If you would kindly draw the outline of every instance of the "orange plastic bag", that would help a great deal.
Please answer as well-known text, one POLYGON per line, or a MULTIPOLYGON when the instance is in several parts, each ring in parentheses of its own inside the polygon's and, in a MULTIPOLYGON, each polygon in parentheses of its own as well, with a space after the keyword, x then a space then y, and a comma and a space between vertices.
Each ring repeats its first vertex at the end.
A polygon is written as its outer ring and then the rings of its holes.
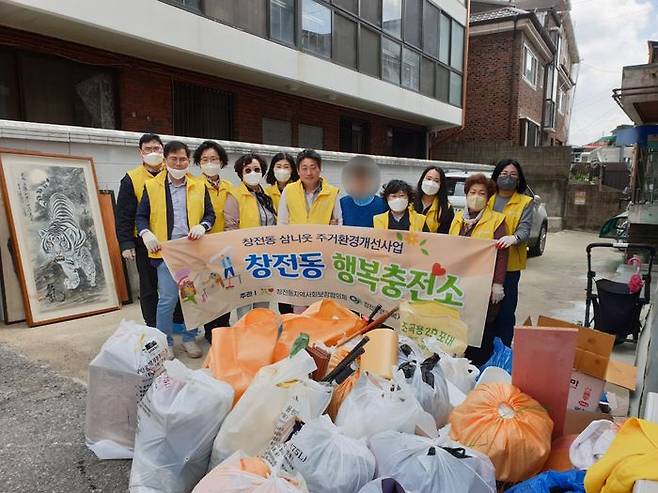
POLYGON ((214 377, 231 385, 235 392, 234 404, 237 402, 251 382, 255 374, 264 366, 274 363, 274 350, 276 343, 280 321, 279 317, 273 311, 263 308, 257 308, 250 311, 233 326, 228 328, 217 328, 213 330, 213 343, 203 366, 210 369, 214 377))
POLYGON ((498 383, 480 384, 466 396, 466 400, 454 409, 450 417, 451 437, 467 447, 475 449, 488 455, 496 468, 496 480, 508 482, 518 482, 529 478, 540 472, 551 450, 551 437, 553 423, 547 412, 537 401, 523 393, 516 387, 510 384, 498 383))
POLYGON ((325 299, 312 304, 301 314, 291 314, 282 316, 283 330, 277 343, 273 361, 277 361, 289 355, 292 345, 300 333, 307 333, 310 338, 310 344, 321 342, 328 346, 332 346, 338 343, 343 337, 352 335, 366 325, 360 317, 341 305, 331 300, 325 299))

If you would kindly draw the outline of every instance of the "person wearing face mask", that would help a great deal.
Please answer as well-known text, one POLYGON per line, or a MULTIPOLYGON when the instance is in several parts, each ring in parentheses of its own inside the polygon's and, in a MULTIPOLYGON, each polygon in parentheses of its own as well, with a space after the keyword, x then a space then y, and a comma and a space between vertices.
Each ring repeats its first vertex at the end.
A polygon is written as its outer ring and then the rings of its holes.
POLYGON ((425 216, 416 212, 409 204, 413 202, 414 196, 414 191, 411 185, 401 180, 391 180, 385 187, 383 193, 383 199, 388 206, 388 211, 374 216, 373 222, 376 229, 402 230, 406 231, 423 232, 429 232, 425 216))
POLYGON ((279 204, 282 192, 286 186, 299 180, 299 175, 297 171, 297 167, 293 156, 287 153, 277 153, 272 159, 266 175, 265 180, 268 185, 264 187, 265 193, 271 197, 275 209, 278 213, 279 204))
POLYGON ((416 198, 414 202, 414 207, 417 212, 425 215, 429 231, 448 234, 454 215, 454 210, 448 200, 447 185, 445 174, 441 167, 433 166, 429 166, 423 171, 418 182, 416 190, 416 198))
MULTIPOLYGON (((465 181, 464 188, 466 196, 466 208, 456 213, 448 234, 482 239, 499 240, 507 234, 505 215, 487 208, 488 199, 495 193, 495 184, 482 173, 469 176, 465 181)), ((507 250, 498 250, 497 252, 490 300, 482 343, 480 348, 469 346, 465 354, 476 366, 480 366, 488 360, 493 350, 493 338, 498 335, 493 324, 505 295, 503 285, 506 274, 508 257, 507 250)))
POLYGON ((504 285, 506 295, 495 322, 496 326, 496 331, 507 346, 511 345, 513 337, 513 330, 516 323, 515 313, 518 301, 518 288, 521 271, 525 269, 527 260, 527 242, 529 238, 533 216, 532 198, 524 194, 527 186, 521 165, 517 161, 510 159, 505 159, 498 162, 492 174, 492 179, 496 182, 497 193, 489 199, 487 207, 492 210, 503 213, 506 218, 508 233, 497 241, 497 248, 509 250, 509 257, 504 285))
MULTIPOLYGON (((214 212, 216 217, 214 225, 208 233, 216 233, 224 231, 224 210, 226 201, 232 187, 232 184, 225 179, 222 179, 220 175, 221 170, 228 164, 228 157, 227 153, 223 147, 214 141, 205 141, 196 148, 193 155, 194 163, 201 168, 202 175, 198 178, 204 183, 210 197, 214 212)), ((230 313, 227 313, 204 325, 205 335, 206 340, 211 344, 212 342, 212 330, 217 327, 225 327, 229 326, 230 313)))
MULTIPOLYGON (((242 182, 239 187, 234 187, 227 199, 224 211, 225 225, 226 230, 242 229, 255 227, 276 225, 276 213, 271 197, 265 193, 261 185, 266 168, 266 162, 260 155, 253 153, 242 155, 235 163, 234 170, 242 182)), ((254 308, 269 308, 269 302, 258 302, 237 308, 237 318, 242 318, 247 312, 254 308)))
POLYGON ((342 170, 342 182, 347 195, 340 199, 343 222, 344 226, 373 227, 373 217, 387 211, 386 203, 376 193, 380 187, 380 171, 374 160, 367 156, 355 156, 346 163, 342 170))
MULTIPOLYGON (((166 334, 169 347, 169 357, 173 359, 173 314, 179 299, 179 286, 162 259, 160 252, 162 242, 183 238, 196 241, 203 237, 214 226, 215 214, 210 197, 204 184, 189 174, 189 150, 186 144, 179 141, 170 141, 164 147, 164 155, 166 170, 153 179, 146 182, 136 217, 137 229, 148 251, 152 263, 157 269, 159 295, 156 316, 156 327, 166 334)), ((182 336, 183 347, 190 357, 199 358, 203 353, 195 341, 197 329, 183 331, 182 336)))

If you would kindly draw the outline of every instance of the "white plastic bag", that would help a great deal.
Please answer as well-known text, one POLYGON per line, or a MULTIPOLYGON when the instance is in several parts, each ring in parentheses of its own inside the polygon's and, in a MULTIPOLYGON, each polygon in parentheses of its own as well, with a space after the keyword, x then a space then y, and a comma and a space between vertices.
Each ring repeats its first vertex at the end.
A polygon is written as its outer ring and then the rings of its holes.
POLYGON ((177 360, 165 362, 165 372, 157 378, 139 405, 134 457, 130 477, 130 493, 188 493, 206 473, 213 441, 233 402, 234 392, 231 386, 212 377, 207 370, 190 370, 177 360))
POLYGON ((578 436, 571 444, 569 452, 569 458, 574 467, 585 470, 589 469, 596 462, 605 454, 619 431, 619 425, 611 421, 605 419, 592 421, 578 436))
POLYGON ((434 418, 424 411, 411 389, 403 380, 391 381, 363 372, 353 389, 343 402, 336 417, 335 423, 343 430, 346 435, 356 438, 366 438, 385 430, 394 430, 414 433, 417 427, 430 436, 436 436, 437 432, 436 425, 434 418))
POLYGON ((137 418, 137 405, 156 377, 162 372, 167 350, 166 336, 159 330, 130 321, 122 320, 118 328, 103 345, 99 353, 91 362, 89 366, 85 429, 86 443, 99 459, 115 459, 132 458, 137 418))
POLYGON ((242 450, 250 456, 265 454, 269 451, 273 454, 280 454, 275 448, 287 439, 298 416, 305 421, 318 416, 324 412, 331 399, 331 387, 311 380, 308 375, 316 369, 315 360, 305 351, 301 351, 291 358, 287 358, 259 370, 252 382, 226 419, 215 440, 209 468, 213 468, 237 451, 242 450))
POLYGON ((411 387, 424 410, 434 417, 438 427, 445 425, 452 410, 447 382, 439 365, 439 356, 435 354, 425 359, 418 353, 408 352, 401 347, 400 364, 397 378, 405 379, 407 384, 411 387))
POLYGON ((408 492, 451 492, 474 493, 496 493, 495 470, 489 458, 482 454, 451 441, 442 441, 394 431, 385 431, 370 438, 369 446, 376 458, 378 476, 394 478, 408 492))
POLYGON ((218 466, 210 471, 198 484, 191 493, 309 493, 301 476, 292 476, 281 472, 277 469, 270 470, 266 476, 244 469, 242 461, 249 457, 242 451, 237 451, 218 466))
POLYGON ((463 394, 468 394, 474 387, 480 373, 478 368, 470 363, 467 358, 455 357, 443 351, 441 345, 427 338, 425 342, 429 350, 433 351, 440 356, 440 365, 446 379, 457 387, 463 394))
POLYGON ((379 478, 370 482, 363 487, 358 493, 406 493, 402 487, 398 482, 391 478, 379 478))
POLYGON ((354 439, 345 435, 333 424, 328 416, 324 415, 305 424, 301 430, 287 444, 284 465, 286 470, 301 474, 305 479, 309 490, 315 493, 356 493, 363 486, 374 477, 375 467, 375 459, 363 440, 354 439))

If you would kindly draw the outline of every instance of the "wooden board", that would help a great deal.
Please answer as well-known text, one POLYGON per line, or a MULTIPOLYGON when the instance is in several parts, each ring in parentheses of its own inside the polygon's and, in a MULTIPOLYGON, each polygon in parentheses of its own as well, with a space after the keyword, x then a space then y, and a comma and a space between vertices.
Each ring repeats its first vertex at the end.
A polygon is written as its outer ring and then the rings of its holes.
POLYGON ((577 329, 557 328, 515 327, 514 340, 512 383, 522 391, 535 399, 546 408, 554 423, 553 439, 563 435, 568 395, 578 333, 577 329))
POLYGON ((115 280, 117 295, 122 304, 133 302, 129 287, 125 271, 125 267, 115 230, 115 202, 113 190, 99 190, 99 198, 100 208, 105 234, 107 241, 111 264, 115 280))
POLYGON ((10 249, 12 245, 9 228, 5 211, 4 198, 0 189, 0 254, 3 320, 7 324, 15 323, 25 321, 25 315, 21 287, 15 264, 15 258, 11 253, 10 249))

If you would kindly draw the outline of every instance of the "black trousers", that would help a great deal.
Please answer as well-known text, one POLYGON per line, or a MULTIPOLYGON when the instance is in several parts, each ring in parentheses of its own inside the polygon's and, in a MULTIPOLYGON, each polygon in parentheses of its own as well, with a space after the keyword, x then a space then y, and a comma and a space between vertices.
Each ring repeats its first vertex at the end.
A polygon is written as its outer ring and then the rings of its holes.
POLYGON ((212 344, 212 329, 219 327, 229 327, 230 312, 229 312, 204 325, 205 337, 209 344, 212 344))
POLYGON ((490 303, 488 309, 482 341, 480 348, 468 346, 465 352, 465 357, 471 360, 472 364, 478 367, 487 362, 493 353, 493 339, 497 336, 495 320, 500 310, 501 303, 495 304, 490 303))
MULTIPOLYGON (((139 291, 140 305, 144 321, 147 326, 156 327, 156 313, 158 301, 157 278, 157 273, 156 268, 152 265, 148 256, 148 252, 141 238, 137 237, 135 241, 136 245, 135 251, 136 255, 136 264, 139 276, 139 291)), ((181 307, 179 302, 174 313, 174 323, 184 323, 181 307)))

